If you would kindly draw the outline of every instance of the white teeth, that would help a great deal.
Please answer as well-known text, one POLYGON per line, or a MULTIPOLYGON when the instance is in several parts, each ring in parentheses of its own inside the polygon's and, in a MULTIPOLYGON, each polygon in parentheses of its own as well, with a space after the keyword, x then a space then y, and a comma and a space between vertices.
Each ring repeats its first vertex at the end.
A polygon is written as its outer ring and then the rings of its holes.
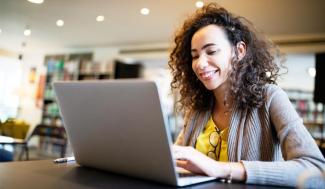
POLYGON ((210 72, 205 72, 200 74, 201 76, 201 77, 205 78, 209 78, 210 77, 215 73, 218 71, 208 71, 210 72))

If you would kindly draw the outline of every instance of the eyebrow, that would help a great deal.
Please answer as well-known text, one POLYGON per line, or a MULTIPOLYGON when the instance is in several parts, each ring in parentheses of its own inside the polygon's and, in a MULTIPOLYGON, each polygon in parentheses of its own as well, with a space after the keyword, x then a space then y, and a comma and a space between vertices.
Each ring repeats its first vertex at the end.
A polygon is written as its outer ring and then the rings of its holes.
MULTIPOLYGON (((217 44, 212 43, 208 43, 204 45, 201 49, 202 50, 210 46, 213 46, 217 44)), ((191 52, 195 52, 198 50, 194 49, 191 49, 191 52)))

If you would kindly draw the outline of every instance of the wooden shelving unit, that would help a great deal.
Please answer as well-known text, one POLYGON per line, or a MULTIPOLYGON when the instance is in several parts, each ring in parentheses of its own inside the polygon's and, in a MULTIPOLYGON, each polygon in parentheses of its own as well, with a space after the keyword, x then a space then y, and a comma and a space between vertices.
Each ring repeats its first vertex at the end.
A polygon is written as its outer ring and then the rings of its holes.
POLYGON ((93 62, 92 57, 93 57, 92 53, 81 53, 79 54, 71 54, 53 55, 49 55, 45 57, 45 64, 47 68, 47 72, 45 85, 44 90, 43 108, 42 119, 42 124, 47 125, 58 126, 62 126, 62 122, 59 113, 59 109, 57 104, 55 101, 55 95, 51 84, 55 81, 81 80, 89 80, 110 79, 112 74, 107 71, 102 71, 100 63, 93 62))
POLYGON ((313 92, 311 91, 293 90, 285 90, 288 95, 289 98, 294 107, 303 120, 304 124, 320 146, 324 144, 325 146, 325 135, 324 130, 325 132, 324 119, 325 112, 324 105, 321 103, 315 103, 313 100, 313 92))

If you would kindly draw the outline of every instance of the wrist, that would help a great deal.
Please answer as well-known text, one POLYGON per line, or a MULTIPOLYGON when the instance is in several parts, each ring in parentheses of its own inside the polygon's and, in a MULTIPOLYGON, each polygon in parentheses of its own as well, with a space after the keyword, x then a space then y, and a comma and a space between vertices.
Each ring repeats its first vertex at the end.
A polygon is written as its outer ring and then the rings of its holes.
POLYGON ((233 167, 232 169, 232 163, 222 163, 222 168, 221 170, 223 171, 220 171, 220 175, 219 177, 223 183, 224 182, 231 183, 233 178, 232 179, 233 175, 232 171, 233 167))
POLYGON ((228 165, 228 173, 225 179, 227 180, 224 180, 228 183, 232 183, 233 176, 232 173, 233 175, 232 170, 232 164, 230 163, 226 164, 228 165))
POLYGON ((223 168, 222 175, 218 178, 220 178, 226 182, 230 183, 234 181, 245 181, 246 179, 246 172, 244 167, 242 163, 225 163, 223 164, 223 168))

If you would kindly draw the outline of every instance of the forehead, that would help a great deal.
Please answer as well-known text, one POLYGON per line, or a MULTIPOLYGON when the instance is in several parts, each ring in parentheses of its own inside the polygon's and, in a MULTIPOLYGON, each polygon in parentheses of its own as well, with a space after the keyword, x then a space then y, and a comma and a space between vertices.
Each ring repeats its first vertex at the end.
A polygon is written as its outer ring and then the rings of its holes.
POLYGON ((201 28, 197 31, 194 34, 192 38, 191 43, 192 46, 201 45, 207 43, 214 43, 216 44, 228 42, 228 39, 223 28, 219 26, 212 24, 201 28))

